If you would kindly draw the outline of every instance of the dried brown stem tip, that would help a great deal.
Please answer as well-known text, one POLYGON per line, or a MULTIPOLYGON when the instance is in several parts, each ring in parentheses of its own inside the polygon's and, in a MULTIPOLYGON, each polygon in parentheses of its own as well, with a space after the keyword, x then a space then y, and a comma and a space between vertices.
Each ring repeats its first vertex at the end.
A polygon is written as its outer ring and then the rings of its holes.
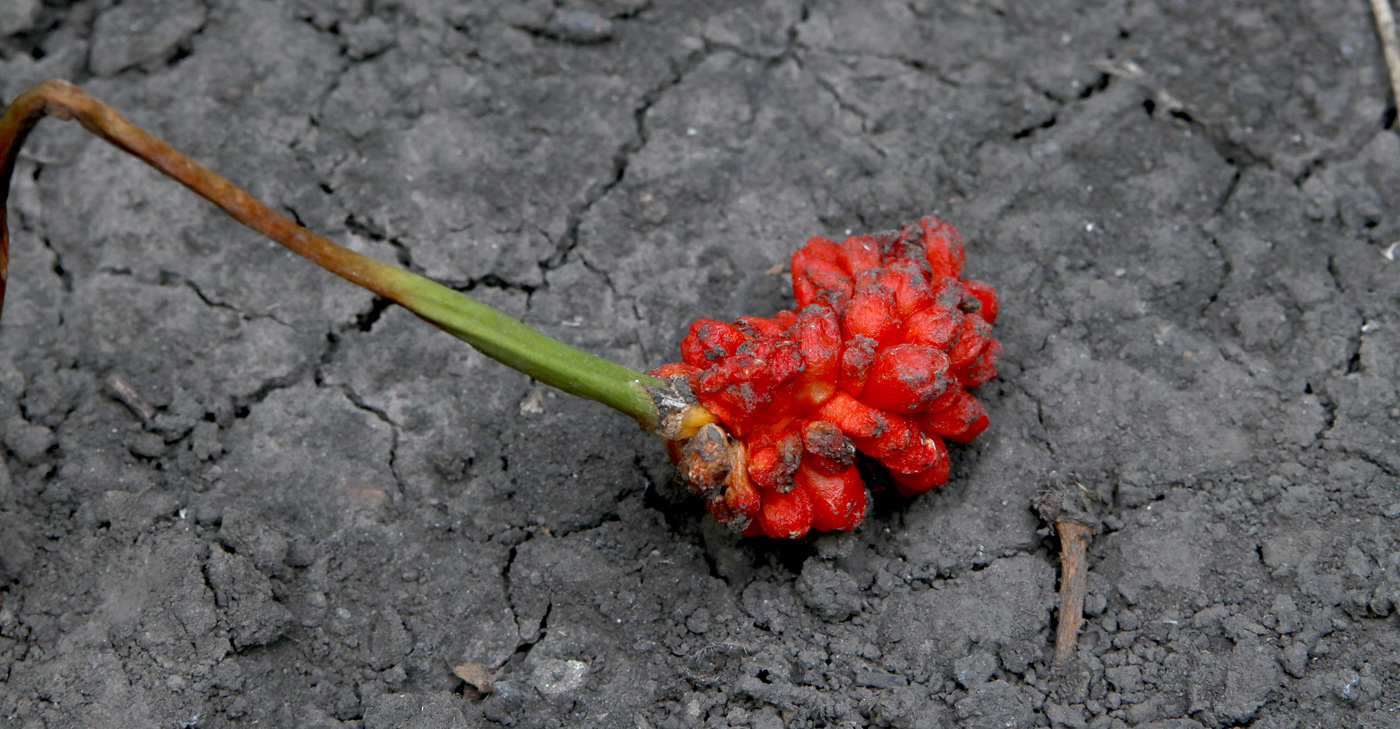
MULTIPOLYGON (((316 263, 375 293, 394 299, 397 292, 386 288, 383 278, 374 272, 376 263, 325 240, 296 224, 164 142, 127 121, 111 108, 63 80, 50 80, 32 87, 14 100, 0 119, 0 148, 3 152, 3 172, 0 176, 0 204, 8 194, 13 169, 23 142, 31 130, 47 115, 66 121, 74 118, 87 130, 136 157, 205 198, 245 225, 279 242, 316 263)), ((8 231, 5 211, 0 208, 0 304, 3 298, 8 258, 8 231)))
POLYGON ((1392 99, 1393 104, 1400 106, 1400 44, 1397 40, 1396 24, 1389 0, 1370 0, 1378 32, 1382 45, 1383 54, 1391 81, 1392 99))
POLYGON ((1052 526, 1061 543, 1061 574, 1059 594, 1058 623, 1052 669, 1055 675, 1061 674, 1075 650, 1079 631, 1083 621, 1083 608, 1087 590, 1087 571, 1086 554, 1089 537, 1099 532, 1099 521, 1094 508, 1095 495, 1081 484, 1074 483, 1047 488, 1039 494, 1035 506, 1042 519, 1052 526))

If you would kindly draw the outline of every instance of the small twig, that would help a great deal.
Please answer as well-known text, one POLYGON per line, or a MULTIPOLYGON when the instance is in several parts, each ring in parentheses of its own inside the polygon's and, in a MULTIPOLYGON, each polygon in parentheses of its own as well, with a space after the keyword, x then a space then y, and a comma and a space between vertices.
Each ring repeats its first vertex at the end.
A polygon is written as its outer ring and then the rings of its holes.
POLYGON ((1389 0, 1371 0, 1372 7, 1391 83, 1392 103, 1400 109, 1400 48, 1397 43, 1396 24, 1389 0))
POLYGON ((143 427, 151 428, 157 413, 156 409, 145 400, 133 384, 120 374, 113 373, 103 382, 109 395, 123 404, 141 420, 143 427))
POLYGON ((1099 521, 1094 512, 1092 501, 1097 498, 1081 484, 1075 483, 1046 488, 1039 494, 1035 505, 1042 518, 1052 526, 1061 543, 1060 559, 1061 563, 1057 635, 1052 670, 1055 675, 1060 675, 1075 651, 1078 634, 1083 622, 1083 607, 1087 591, 1087 573, 1086 552, 1089 538, 1099 531, 1099 521))
POLYGON ((1059 593, 1060 603, 1055 652, 1052 665, 1056 673, 1060 673, 1075 650, 1078 634, 1083 621, 1083 606, 1087 591, 1087 568, 1085 561, 1088 538, 1092 531, 1088 526, 1074 521, 1056 521, 1054 527, 1061 540, 1061 583, 1059 593))

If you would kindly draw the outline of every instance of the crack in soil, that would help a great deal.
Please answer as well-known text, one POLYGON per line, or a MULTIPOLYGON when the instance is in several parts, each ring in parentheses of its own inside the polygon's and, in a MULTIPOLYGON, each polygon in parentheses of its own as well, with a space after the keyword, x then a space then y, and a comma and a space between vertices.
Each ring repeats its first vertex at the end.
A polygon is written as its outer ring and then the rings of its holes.
MULTIPOLYGON (((1368 320, 1363 311, 1358 308, 1352 310, 1361 320, 1361 325, 1357 327, 1354 333, 1349 332, 1343 354, 1339 359, 1345 363, 1343 375, 1362 373, 1364 365, 1361 355, 1361 350, 1367 330, 1368 320)), ((1326 269, 1341 298, 1348 293, 1337 265, 1335 256, 1328 254, 1326 269)))
POLYGON ((506 666, 523 661, 537 643, 546 637, 548 630, 548 620, 553 608, 553 599, 547 601, 545 609, 538 626, 534 628, 533 638, 526 640, 524 628, 520 622, 520 613, 516 607, 513 593, 512 572, 518 553, 519 546, 534 538, 536 532, 526 529, 524 540, 510 547, 506 560, 500 571, 506 603, 516 627, 516 633, 520 639, 511 655, 500 668, 503 672, 506 666))
POLYGON ((1044 446, 1052 458, 1057 457, 1056 450, 1048 435, 1049 429, 1046 425, 1044 417, 1044 407, 1038 397, 1025 386, 1017 382, 1003 381, 1003 384, 1009 385, 1013 389, 1019 392, 1035 405, 1037 421, 1040 426, 1040 433, 1031 428, 1026 431, 1027 435, 1044 446))
MULTIPOLYGON (((347 230, 375 242, 381 242, 386 243, 394 249, 397 263, 402 267, 421 275, 424 271, 413 262, 410 247, 399 238, 390 236, 382 229, 368 221, 361 220, 355 213, 347 212, 344 224, 347 230)), ((321 182, 328 194, 334 195, 329 185, 321 182)))
MULTIPOLYGON (((645 122, 646 115, 666 92, 680 85, 688 74, 700 65, 710 54, 704 49, 692 53, 673 65, 672 73, 655 86, 644 91, 633 110, 634 132, 613 155, 613 176, 589 192, 580 206, 568 214, 566 231, 555 253, 539 265, 544 272, 560 267, 580 243, 579 233, 583 220, 596 204, 608 196, 625 178, 632 156, 644 148, 649 140, 645 122)), ((603 274, 612 289, 611 280, 603 274)))
MULTIPOLYGON (((369 404, 354 390, 353 386, 347 383, 341 383, 338 388, 348 401, 357 409, 370 413, 389 427, 391 436, 388 466, 401 496, 407 493, 408 489, 405 479, 399 474, 398 457, 398 451, 400 443, 400 425, 393 420, 385 411, 369 404)), ((318 387, 330 387, 321 385, 318 372, 317 383, 318 387)))
MULTIPOLYGON (((1220 259, 1222 269, 1218 284, 1212 292, 1205 298, 1205 303, 1198 309, 1197 317, 1205 317, 1210 307, 1218 302, 1219 298, 1230 285, 1233 272, 1233 264, 1227 252, 1217 236, 1206 236, 1207 241, 1216 251, 1220 259)), ((1232 182, 1230 191, 1227 195, 1233 194, 1233 190, 1239 179, 1239 173, 1237 172, 1232 182)), ((1224 206, 1223 200, 1219 208, 1224 206)), ((1219 217, 1219 212, 1215 215, 1219 217)))

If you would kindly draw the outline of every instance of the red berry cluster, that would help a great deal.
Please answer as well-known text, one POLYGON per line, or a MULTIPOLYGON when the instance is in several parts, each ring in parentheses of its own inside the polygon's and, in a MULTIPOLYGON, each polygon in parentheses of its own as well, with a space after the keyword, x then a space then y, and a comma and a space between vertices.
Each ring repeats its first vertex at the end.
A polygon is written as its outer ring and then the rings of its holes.
POLYGON ((708 425, 689 441, 671 450, 683 480, 702 495, 715 518, 748 536, 800 537, 809 531, 852 530, 866 514, 867 494, 854 462, 857 451, 884 463, 902 494, 919 494, 947 481, 950 463, 944 441, 969 442, 989 424, 981 403, 966 390, 994 378, 1001 348, 990 332, 997 313, 997 297, 991 285, 961 279, 965 253, 955 227, 931 217, 888 234, 850 237, 841 244, 815 237, 791 257, 796 307, 769 318, 741 317, 731 325, 706 318, 693 323, 681 345, 683 362, 658 367, 652 374, 683 378, 702 404, 729 429, 708 425))

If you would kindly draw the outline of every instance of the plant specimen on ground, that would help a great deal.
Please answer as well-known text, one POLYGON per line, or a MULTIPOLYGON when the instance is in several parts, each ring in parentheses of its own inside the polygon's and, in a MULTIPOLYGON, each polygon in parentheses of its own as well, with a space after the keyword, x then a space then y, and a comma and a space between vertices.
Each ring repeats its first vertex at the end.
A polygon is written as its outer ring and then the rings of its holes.
MULTIPOLYGON (((212 202, 239 221, 332 272, 402 306, 496 360, 543 383, 616 408, 665 441, 683 481, 703 497, 715 518, 747 536, 799 537, 810 531, 853 530, 865 516, 868 494, 855 462, 858 452, 885 465, 903 495, 918 494, 947 481, 950 461, 944 441, 969 442, 989 424, 984 408, 967 390, 994 378, 1001 347, 990 334, 999 309, 995 292, 988 284, 961 279, 965 253, 954 227, 931 217, 887 234, 850 237, 841 244, 815 237, 793 255, 791 268, 797 307, 768 318, 745 316, 731 325, 705 318, 694 323, 681 345, 682 360, 645 374, 575 349, 461 293, 400 268, 357 254, 300 226, 65 81, 47 81, 19 95, 0 119, 1 203, 6 195, 19 150, 30 130, 45 116, 77 120, 89 131, 137 157, 212 202)), ((6 208, 0 203, 0 305, 9 255, 6 208)))

